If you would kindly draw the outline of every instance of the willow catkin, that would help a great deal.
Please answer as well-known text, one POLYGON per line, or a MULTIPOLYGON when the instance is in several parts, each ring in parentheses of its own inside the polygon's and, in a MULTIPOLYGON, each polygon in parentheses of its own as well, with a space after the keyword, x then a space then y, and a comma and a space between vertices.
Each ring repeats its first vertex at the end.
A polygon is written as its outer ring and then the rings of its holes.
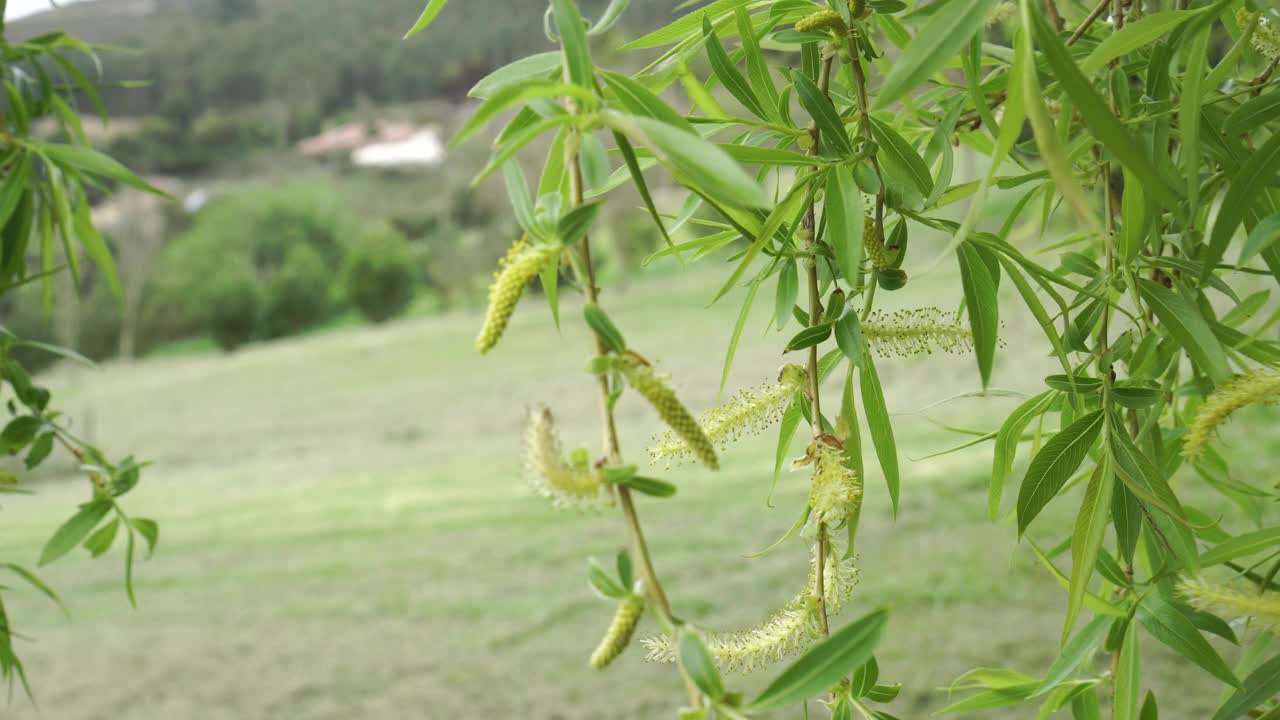
MULTIPOLYGON (((1257 25, 1252 38, 1252 43, 1255 49, 1270 61, 1274 62, 1280 59, 1280 23, 1273 17, 1269 17, 1265 14, 1260 14, 1257 25)), ((1243 28, 1253 19, 1253 15, 1244 8, 1240 8, 1237 12, 1237 22, 1243 28)))
POLYGON ((891 313, 875 311, 861 324, 862 334, 880 356, 896 355, 901 356, 928 354, 936 350, 952 353, 965 352, 973 347, 972 329, 961 323, 955 314, 947 313, 935 307, 923 307, 914 309, 895 311, 891 313))
POLYGON ((1178 586, 1179 591, 1193 607, 1233 617, 1250 617, 1269 628, 1280 628, 1280 593, 1268 592, 1259 593, 1241 590, 1230 586, 1213 583, 1202 577, 1196 577, 1182 580, 1178 586))
POLYGON ((714 446, 702 428, 663 380, 653 372, 652 367, 632 355, 619 357, 615 366, 634 390, 647 399, 674 434, 688 445, 693 455, 709 468, 717 470, 719 466, 714 446))
POLYGON ((476 340, 476 348, 481 354, 486 353, 494 347, 502 336, 526 286, 559 256, 560 248, 552 245, 531 245, 523 238, 514 243, 501 262, 489 291, 489 304, 482 328, 476 340))
MULTIPOLYGON (((696 420, 706 436, 713 444, 721 449, 744 436, 758 433, 776 421, 806 380, 805 369, 796 365, 787 365, 781 371, 777 382, 741 390, 721 406, 700 414, 696 420)), ((669 430, 655 437, 649 451, 653 461, 664 460, 670 461, 695 457, 694 447, 682 437, 669 430)))
POLYGON ((795 30, 801 32, 819 32, 826 31, 841 36, 847 35, 849 31, 848 26, 839 13, 831 9, 824 9, 813 13, 797 21, 795 25, 795 30))
POLYGON ((645 605, 644 596, 634 593, 624 598, 619 604, 606 633, 592 654, 589 661, 592 668, 602 670, 614 661, 628 646, 643 613, 645 605))
MULTIPOLYGON (((811 552, 810 571, 805 590, 758 626, 740 631, 705 634, 704 640, 710 653, 729 671, 747 671, 785 659, 795 654, 821 635, 820 613, 814 591, 818 562, 818 550, 816 545, 811 552)), ((851 560, 842 559, 838 543, 829 539, 823 578, 824 602, 828 615, 835 614, 843 608, 857 581, 858 571, 851 560)), ((666 636, 656 636, 642 641, 648 650, 647 659, 659 662, 674 662, 677 649, 672 639, 666 636)))
POLYGON ((884 270, 892 266, 893 259, 887 249, 883 237, 876 230, 875 218, 870 214, 865 214, 864 219, 863 241, 864 251, 872 266, 877 270, 884 270))
POLYGON ((572 463, 564 461, 559 439, 555 429, 553 417, 549 409, 542 405, 530 410, 525 436, 526 468, 530 484, 536 493, 550 499, 555 506, 561 508, 588 509, 597 508, 609 502, 610 496, 599 472, 585 461, 572 463))
POLYGON ((1216 388, 1201 404, 1195 417, 1189 425, 1182 450, 1183 457, 1191 461, 1198 458, 1212 438, 1218 426, 1225 422, 1231 414, 1248 405, 1273 401, 1280 396, 1280 369, 1262 369, 1248 372, 1216 388))
POLYGON ((844 522, 856 506, 861 496, 862 488, 858 474, 846 465, 843 451, 825 443, 819 443, 814 457, 809 500, 812 515, 817 521, 833 527, 844 522))

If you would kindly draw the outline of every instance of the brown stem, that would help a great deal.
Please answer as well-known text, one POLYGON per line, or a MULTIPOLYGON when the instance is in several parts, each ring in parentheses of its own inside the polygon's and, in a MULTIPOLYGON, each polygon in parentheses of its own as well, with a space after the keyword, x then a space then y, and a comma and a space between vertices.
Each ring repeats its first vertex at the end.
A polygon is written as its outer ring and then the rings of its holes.
POLYGON ((1045 0, 1046 12, 1049 16, 1054 27, 1057 32, 1063 32, 1065 28, 1065 21, 1057 7, 1056 0, 1045 0))
MULTIPOLYGON (((674 627, 673 615, 667 595, 657 576, 636 510, 628 487, 618 484, 614 488, 626 522, 635 560, 638 564, 647 592, 664 623, 674 627)), ((610 402, 609 380, 605 373, 597 376, 600 413, 606 454, 610 462, 616 464, 621 462, 621 454, 614 417, 610 402)), ((589 237, 585 235, 580 242, 582 274, 580 278, 587 301, 594 304, 599 303, 589 237)), ((583 177, 576 143, 570 143, 566 149, 572 204, 579 207, 584 201, 583 177)), ((601 338, 593 333, 596 356, 605 357, 610 351, 601 338)))
POLYGON ((1091 25, 1110 7, 1111 0, 1102 0, 1090 14, 1076 29, 1071 36, 1066 42, 1066 46, 1071 46, 1080 39, 1091 25))
MULTIPOLYGON (((818 370, 818 348, 815 344, 809 348, 807 368, 811 405, 812 433, 815 439, 823 434, 819 377, 818 370)), ((809 299, 809 326, 815 326, 820 322, 822 311, 816 256, 811 253, 806 260, 806 276, 809 299)), ((829 635, 822 565, 826 550, 826 539, 820 523, 818 538, 818 549, 819 565, 815 583, 815 589, 821 625, 824 635, 829 635)), ((821 66, 818 86, 823 95, 828 95, 834 55, 826 57, 821 66)), ((803 226, 809 231, 809 250, 817 241, 814 203, 810 202, 805 214, 803 226)), ((811 129, 812 146, 808 152, 816 155, 819 151, 820 132, 815 122, 811 129)))

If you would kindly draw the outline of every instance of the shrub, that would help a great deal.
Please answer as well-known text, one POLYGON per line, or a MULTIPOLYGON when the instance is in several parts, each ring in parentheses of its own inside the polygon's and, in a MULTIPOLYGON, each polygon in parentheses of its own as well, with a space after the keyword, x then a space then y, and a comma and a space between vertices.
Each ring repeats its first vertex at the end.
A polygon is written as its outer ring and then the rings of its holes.
POLYGON ((203 295, 206 324, 217 345, 225 351, 231 351, 248 342, 254 338, 262 303, 260 291, 254 274, 246 267, 239 265, 232 265, 213 278, 203 295))
POLYGON ((328 293, 330 284, 325 262, 315 249, 305 244, 298 244, 291 248, 282 267, 273 275, 268 288, 266 304, 262 318, 267 337, 281 337, 296 334, 322 321, 329 313, 328 293))
POLYGON ((346 291, 351 301, 370 322, 381 323, 403 312, 413 299, 415 284, 414 260, 409 244, 401 234, 390 228, 378 228, 365 233, 349 252, 346 264, 346 291))

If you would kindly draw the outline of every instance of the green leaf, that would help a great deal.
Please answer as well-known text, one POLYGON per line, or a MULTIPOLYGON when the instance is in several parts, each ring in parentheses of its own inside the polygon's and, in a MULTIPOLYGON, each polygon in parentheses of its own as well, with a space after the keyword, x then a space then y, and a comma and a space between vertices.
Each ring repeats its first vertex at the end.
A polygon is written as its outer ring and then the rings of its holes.
POLYGON ((826 226, 825 239, 832 249, 835 256, 836 264, 843 276, 851 286, 857 286, 863 260, 864 240, 864 220, 862 195, 854 182, 851 169, 846 166, 840 166, 829 173, 827 182, 825 204, 826 226))
POLYGON ((983 387, 989 384, 992 371, 999 330, 999 312, 997 296, 997 278, 992 271, 992 266, 984 255, 989 256, 990 252, 966 240, 956 249, 970 326, 973 334, 975 350, 983 387))
POLYGON ((448 0, 429 0, 427 5, 423 12, 410 30, 405 34, 404 39, 410 38, 427 28, 436 18, 446 5, 448 0))
POLYGON ((623 157, 637 191, 640 195, 650 216, 663 238, 668 250, 672 252, 683 266, 683 258, 678 251, 655 204, 638 162, 633 148, 626 136, 619 132, 611 132, 623 157))
POLYGON ((841 352, 856 366, 861 366, 866 350, 859 319, 856 310, 852 307, 847 307, 844 315, 835 325, 835 337, 841 352))
POLYGON ((832 323, 823 323, 818 325, 805 328, 795 335, 787 344, 783 352, 787 353, 809 348, 822 343, 830 337, 832 332, 832 323))
POLYGON ((927 197, 931 195, 933 190, 933 180, 928 167, 918 153, 900 134, 889 125, 872 117, 873 134, 880 151, 888 162, 904 170, 912 183, 922 196, 927 197))
POLYGON ((900 57, 893 62, 892 69, 879 90, 875 104, 876 109, 883 109, 917 89, 932 75, 939 70, 966 45, 983 24, 992 4, 992 0, 972 0, 965 2, 952 2, 944 4, 915 35, 900 57))
POLYGON ((0 228, 4 227, 17 209, 30 185, 31 162, 30 154, 24 152, 12 167, 7 172, 2 184, 0 184, 0 228))
POLYGON ((797 98, 804 109, 812 118, 819 133, 821 142, 825 143, 839 158, 847 158, 852 155, 853 149, 841 117, 830 100, 813 81, 802 73, 795 73, 793 77, 797 98))
POLYGON ((788 260, 783 265, 778 274, 775 302, 775 317, 777 329, 781 331, 789 319, 796 304, 799 288, 798 270, 795 260, 788 260))
POLYGON ((139 534, 142 535, 148 546, 148 557, 150 557, 154 552, 159 540, 159 527, 156 521, 146 518, 131 518, 130 523, 139 534))
POLYGON ((1280 239, 1280 211, 1265 218, 1257 223, 1249 234, 1241 253, 1238 263, 1243 265, 1258 253, 1270 248, 1280 239))
POLYGON ((1054 77, 1074 103, 1075 108, 1095 137, 1144 183, 1144 190, 1170 207, 1178 207, 1179 197, 1158 172, 1144 149, 1145 145, 1138 143, 1110 110, 1105 102, 1073 61, 1068 50, 1039 13, 1033 13, 1032 18, 1038 43, 1054 77))
POLYGON ((593 203, 575 207, 560 220, 557 227, 557 233, 563 245, 567 247, 575 244, 585 236, 593 224, 599 213, 600 207, 599 203, 593 203))
POLYGON ((1121 29, 1108 33, 1102 42, 1098 43, 1090 53, 1080 64, 1081 69, 1087 76, 1105 67, 1109 62, 1163 37, 1172 30, 1199 13, 1199 10, 1179 10, 1154 13, 1134 21, 1127 22, 1121 29))
POLYGON ((755 298, 764 279, 764 275, 760 274, 754 279, 749 286, 733 330, 726 353, 718 392, 723 393, 728 380, 729 373, 734 359, 741 336, 755 298))
POLYGON ((50 161, 59 166, 75 171, 81 171, 92 175, 117 181, 134 188, 166 197, 168 195, 144 181, 119 162, 105 154, 86 146, 57 144, 38 145, 36 149, 50 161))
POLYGON ((709 20, 704 14, 703 21, 703 33, 705 49, 714 74, 724 86, 728 92, 755 116, 766 121, 770 119, 751 87, 724 50, 717 35, 713 29, 709 20))
POLYGON ((1112 390, 1112 396, 1116 403, 1126 408, 1139 409, 1147 408, 1159 402, 1161 395, 1159 388, 1134 386, 1114 386, 1112 390))
POLYGON ((1004 485, 1011 471, 1022 434, 1031 421, 1045 412, 1057 397, 1057 393, 1051 390, 1026 400, 1008 416, 997 434, 994 447, 992 473, 988 501, 988 509, 989 519, 994 522, 998 518, 1004 485))
POLYGON ((89 203, 82 191, 75 207, 73 225, 74 233, 86 252, 93 260, 102 274, 116 299, 121 299, 122 291, 110 250, 94 225, 91 217, 89 203))
POLYGON ((1179 108, 1179 119, 1182 146, 1181 157, 1181 168, 1186 185, 1187 195, 1186 211, 1190 217, 1196 217, 1199 203, 1201 156, 1200 120, 1203 107, 1201 87, 1206 70, 1209 38, 1209 29, 1207 25, 1194 33, 1186 52, 1187 62, 1179 108))
POLYGON ((771 76, 769 66, 758 43, 756 32, 749 14, 745 8, 740 6, 735 9, 735 17, 743 53, 747 67, 748 75, 755 97, 759 99, 771 119, 776 120, 780 117, 778 110, 780 96, 771 76))
POLYGON ((782 466, 803 416, 802 409, 798 400, 793 400, 786 409, 780 423, 779 436, 775 452, 775 463, 773 481, 775 487, 779 477, 782 466))
POLYGON ((1117 247, 1120 258, 1125 265, 1131 263, 1145 246, 1151 227, 1153 214, 1148 212, 1145 194, 1141 183, 1131 171, 1124 169, 1123 173, 1125 182, 1122 204, 1122 222, 1120 232, 1117 237, 1117 247))
MULTIPOLYGON (((8 569, 47 597, 67 614, 67 609, 60 598, 54 590, 33 573, 20 565, 0 562, 0 566, 8 569)), ((0 635, 7 630, 0 622, 0 635)), ((0 619, 2 619, 2 611, 0 611, 0 619)))
POLYGON ((681 632, 678 647, 680 664, 686 675, 704 694, 713 699, 718 699, 724 696, 725 692, 719 672, 712 656, 699 635, 694 632, 686 630, 681 632))
POLYGON ((1151 593, 1144 598, 1137 608, 1137 618, 1153 637, 1173 649, 1225 683, 1240 688, 1241 683, 1219 655, 1184 614, 1156 593, 1151 593))
POLYGON ((593 69, 586 32, 586 27, 576 5, 575 0, 551 0, 552 11, 555 19, 560 43, 564 52, 566 72, 569 81, 583 88, 594 88, 593 69))
POLYGON ((1276 655, 1261 665, 1248 676, 1241 685, 1215 713, 1212 720, 1235 720, 1246 715, 1251 710, 1280 694, 1280 655, 1276 655))
POLYGON ((582 104, 593 106, 598 102, 595 96, 579 86, 540 78, 532 78, 503 87, 481 103, 449 142, 449 147, 456 147, 484 128, 501 113, 514 105, 534 100, 548 98, 570 97, 582 104))
POLYGON ((1097 438, 1103 425, 1103 412, 1098 410, 1081 417, 1049 440, 1031 462, 1020 488, 1017 504, 1018 531, 1020 536, 1031 522, 1055 496, 1079 467, 1097 438))
POLYGON ((634 476, 621 483, 637 492, 653 497, 662 498, 668 498, 674 496, 677 491, 676 486, 668 482, 645 476, 634 476))
POLYGON ((1201 567, 1207 567, 1260 553, 1280 544, 1280 527, 1272 527, 1232 537, 1217 544, 1200 555, 1199 563, 1201 567))
POLYGON ((630 135, 652 150, 661 162, 669 166, 683 182, 687 182, 717 203, 736 208, 771 208, 771 201, 761 186, 736 162, 720 148, 695 134, 688 133, 660 121, 634 115, 622 117, 610 116, 617 123, 615 128, 630 135))
POLYGON ((812 647, 779 674, 749 706, 751 711, 768 709, 798 703, 815 697, 870 660, 888 619, 888 610, 880 609, 848 625, 812 647))
POLYGON ((1159 720, 1159 712, 1156 697, 1153 690, 1149 690, 1143 703, 1139 716, 1139 720, 1159 720))
POLYGON ((1062 638, 1064 645, 1084 602, 1084 596, 1089 584, 1105 534, 1112 502, 1114 479, 1109 460, 1104 458, 1104 462, 1098 465, 1088 485, 1074 528, 1071 544, 1072 566, 1068 591, 1068 603, 1062 638))
POLYGON ((584 317, 587 323, 607 348, 612 352, 619 354, 626 352, 626 344, 622 334, 603 309, 594 303, 588 303, 584 305, 584 317))
POLYGON ((621 585, 592 559, 589 565, 589 579, 592 586, 604 597, 618 599, 626 597, 631 593, 621 585))
POLYGON ((40 419, 34 416, 19 416, 7 423, 0 434, 0 445, 6 453, 13 454, 24 448, 32 442, 43 423, 40 419))
MULTIPOLYGON (((1138 284, 1141 295, 1170 334, 1186 351, 1201 369, 1217 383, 1226 382, 1232 375, 1223 349, 1200 310, 1183 296, 1149 279, 1139 278, 1138 284)), ((1224 205, 1223 212, 1228 211, 1224 205)))
POLYGON ((1042 695, 1067 680, 1086 658, 1091 657, 1097 646, 1104 639, 1114 620, 1106 616, 1099 616, 1090 621, 1065 644, 1060 653, 1031 697, 1042 695))
POLYGON ((858 367, 860 393, 873 446, 885 477, 891 501, 893 514, 896 519, 899 505, 899 467, 895 439, 880 380, 871 353, 864 353, 861 363, 858 367))
POLYGON ((933 715, 943 715, 958 712, 967 712, 1011 706, 1024 702, 1036 688, 1037 683, 1034 680, 995 688, 978 693, 936 711, 933 715))
POLYGON ((1264 197, 1280 169, 1280 133, 1275 133, 1256 151, 1251 154, 1233 177, 1222 201, 1211 231, 1208 246, 1202 259, 1201 280, 1207 278, 1221 260, 1237 228, 1254 210, 1254 206, 1258 199, 1264 197))
POLYGON ((1141 681, 1140 666, 1139 637, 1137 633, 1137 623, 1129 621, 1125 629, 1116 668, 1115 689, 1113 705, 1113 720, 1137 720, 1141 681))
POLYGON ((716 0, 660 29, 650 33, 623 46, 623 50, 659 47, 680 41, 701 27, 703 17, 709 17, 714 21, 739 6, 746 5, 753 0, 716 0))
POLYGON ((639 82, 627 76, 602 70, 601 76, 610 92, 614 94, 624 109, 630 114, 648 117, 661 121, 690 133, 696 132, 692 124, 659 97, 639 82))
POLYGON ((79 510, 59 528, 55 532, 44 547, 38 565, 44 566, 62 557, 81 543, 113 507, 111 500, 100 499, 80 506, 79 510))
POLYGON ((87 538, 83 545, 91 554, 92 558, 97 558, 109 551, 114 541, 120 525, 119 517, 104 525, 87 538))
POLYGON ((1268 93, 1249 99, 1233 111, 1224 122, 1223 129, 1226 134, 1234 136, 1249 132, 1256 128, 1264 126, 1280 117, 1280 90, 1273 89, 1268 93))
POLYGON ((468 93, 468 96, 480 99, 487 99, 506 87, 517 84, 533 78, 549 79, 553 72, 562 67, 563 57, 560 52, 554 51, 537 54, 517 60, 494 71, 477 82, 468 93))

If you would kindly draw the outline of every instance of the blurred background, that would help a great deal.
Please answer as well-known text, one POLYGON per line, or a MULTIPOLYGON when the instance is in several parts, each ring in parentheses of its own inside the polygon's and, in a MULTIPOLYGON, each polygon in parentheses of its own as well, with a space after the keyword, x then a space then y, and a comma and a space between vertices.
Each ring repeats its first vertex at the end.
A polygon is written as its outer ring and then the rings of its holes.
MULTIPOLYGON (((95 218, 114 249, 125 292, 120 302, 89 270, 74 302, 45 315, 38 286, 5 295, 0 322, 22 336, 72 347, 101 364, 95 370, 29 355, 87 440, 152 461, 130 507, 162 522, 160 551, 137 569, 139 609, 130 609, 113 562, 65 561, 46 573, 69 605, 69 619, 30 592, 9 596, 39 708, 19 696, 0 708, 2 718, 347 719, 488 717, 515 712, 526 718, 667 718, 681 695, 675 672, 647 663, 635 646, 605 675, 590 672, 585 660, 612 612, 586 585, 587 557, 612 558, 624 538, 618 517, 558 513, 528 493, 522 479, 520 434, 526 406, 550 401, 569 445, 596 443, 595 396, 583 368, 589 342, 576 321, 579 298, 565 295, 565 326, 557 331, 535 286, 498 350, 482 359, 471 350, 491 272, 517 234, 499 181, 468 187, 488 157, 485 141, 446 151, 447 140, 475 105, 464 97, 475 81, 514 58, 552 48, 540 30, 544 2, 454 1, 428 33, 401 42, 424 0, 92 0, 62 6, 9 0, 10 35, 18 39, 60 29, 103 46, 107 125, 86 113, 85 128, 96 144, 175 196, 172 202, 125 190, 96 198, 95 218)), ((946 685, 974 665, 1047 669, 1055 654, 1065 596, 1009 525, 986 522, 989 447, 928 458, 991 428, 1054 368, 1047 358, 1007 355, 993 378, 1006 397, 952 399, 977 388, 972 357, 888 359, 880 367, 904 462, 902 510, 894 521, 877 471, 871 476, 861 542, 862 580, 848 617, 888 604, 894 611, 881 658, 882 680, 906 686, 892 711, 903 719, 923 717, 947 704, 946 685)), ((728 453, 717 475, 688 467, 654 471, 681 487, 675 499, 640 504, 658 568, 681 615, 725 630, 757 623, 799 591, 808 570, 805 544, 795 541, 760 559, 745 558, 782 536, 804 504, 808 479, 786 472, 772 496, 773 430, 728 453)), ((673 375, 685 400, 697 410, 716 403, 722 361, 745 291, 705 309, 726 271, 715 261, 683 267, 667 258, 641 263, 662 245, 634 197, 619 192, 594 236, 608 308, 635 346, 673 375)), ((70 464, 48 464, 37 496, 6 508, 0 554, 29 560, 85 490, 70 464)), ((755 304, 728 387, 766 382, 786 360, 779 351, 795 328, 771 329, 772 298, 755 304)), ((954 305, 960 282, 949 267, 929 268, 946 239, 919 235, 908 290, 884 297, 884 306, 954 305)), ((1149 680, 1185 702, 1161 717, 1205 718, 1217 699, 1200 675, 1157 649, 1149 680)), ((676 2, 634 2, 614 34, 596 43, 600 64, 636 71, 646 58, 609 56, 606 49, 664 23, 676 2)), ((623 450, 637 461, 657 422, 645 406, 623 401, 623 450)), ((1004 340, 1015 349, 1038 334, 1029 315, 1009 312, 1004 340)), ((1041 520, 1045 542, 1071 522, 1061 502, 1041 520)), ((653 174, 660 206, 674 212, 685 198, 653 174)), ((1237 472, 1265 472, 1267 453, 1241 453, 1237 472)), ((994 192, 984 217, 1001 218, 1015 197, 994 192)), ((1023 707, 981 713, 982 717, 1028 717, 1023 707)), ((597 15, 605 0, 583 0, 584 15, 597 15)), ((538 169, 536 145, 526 153, 530 174, 538 169)))

